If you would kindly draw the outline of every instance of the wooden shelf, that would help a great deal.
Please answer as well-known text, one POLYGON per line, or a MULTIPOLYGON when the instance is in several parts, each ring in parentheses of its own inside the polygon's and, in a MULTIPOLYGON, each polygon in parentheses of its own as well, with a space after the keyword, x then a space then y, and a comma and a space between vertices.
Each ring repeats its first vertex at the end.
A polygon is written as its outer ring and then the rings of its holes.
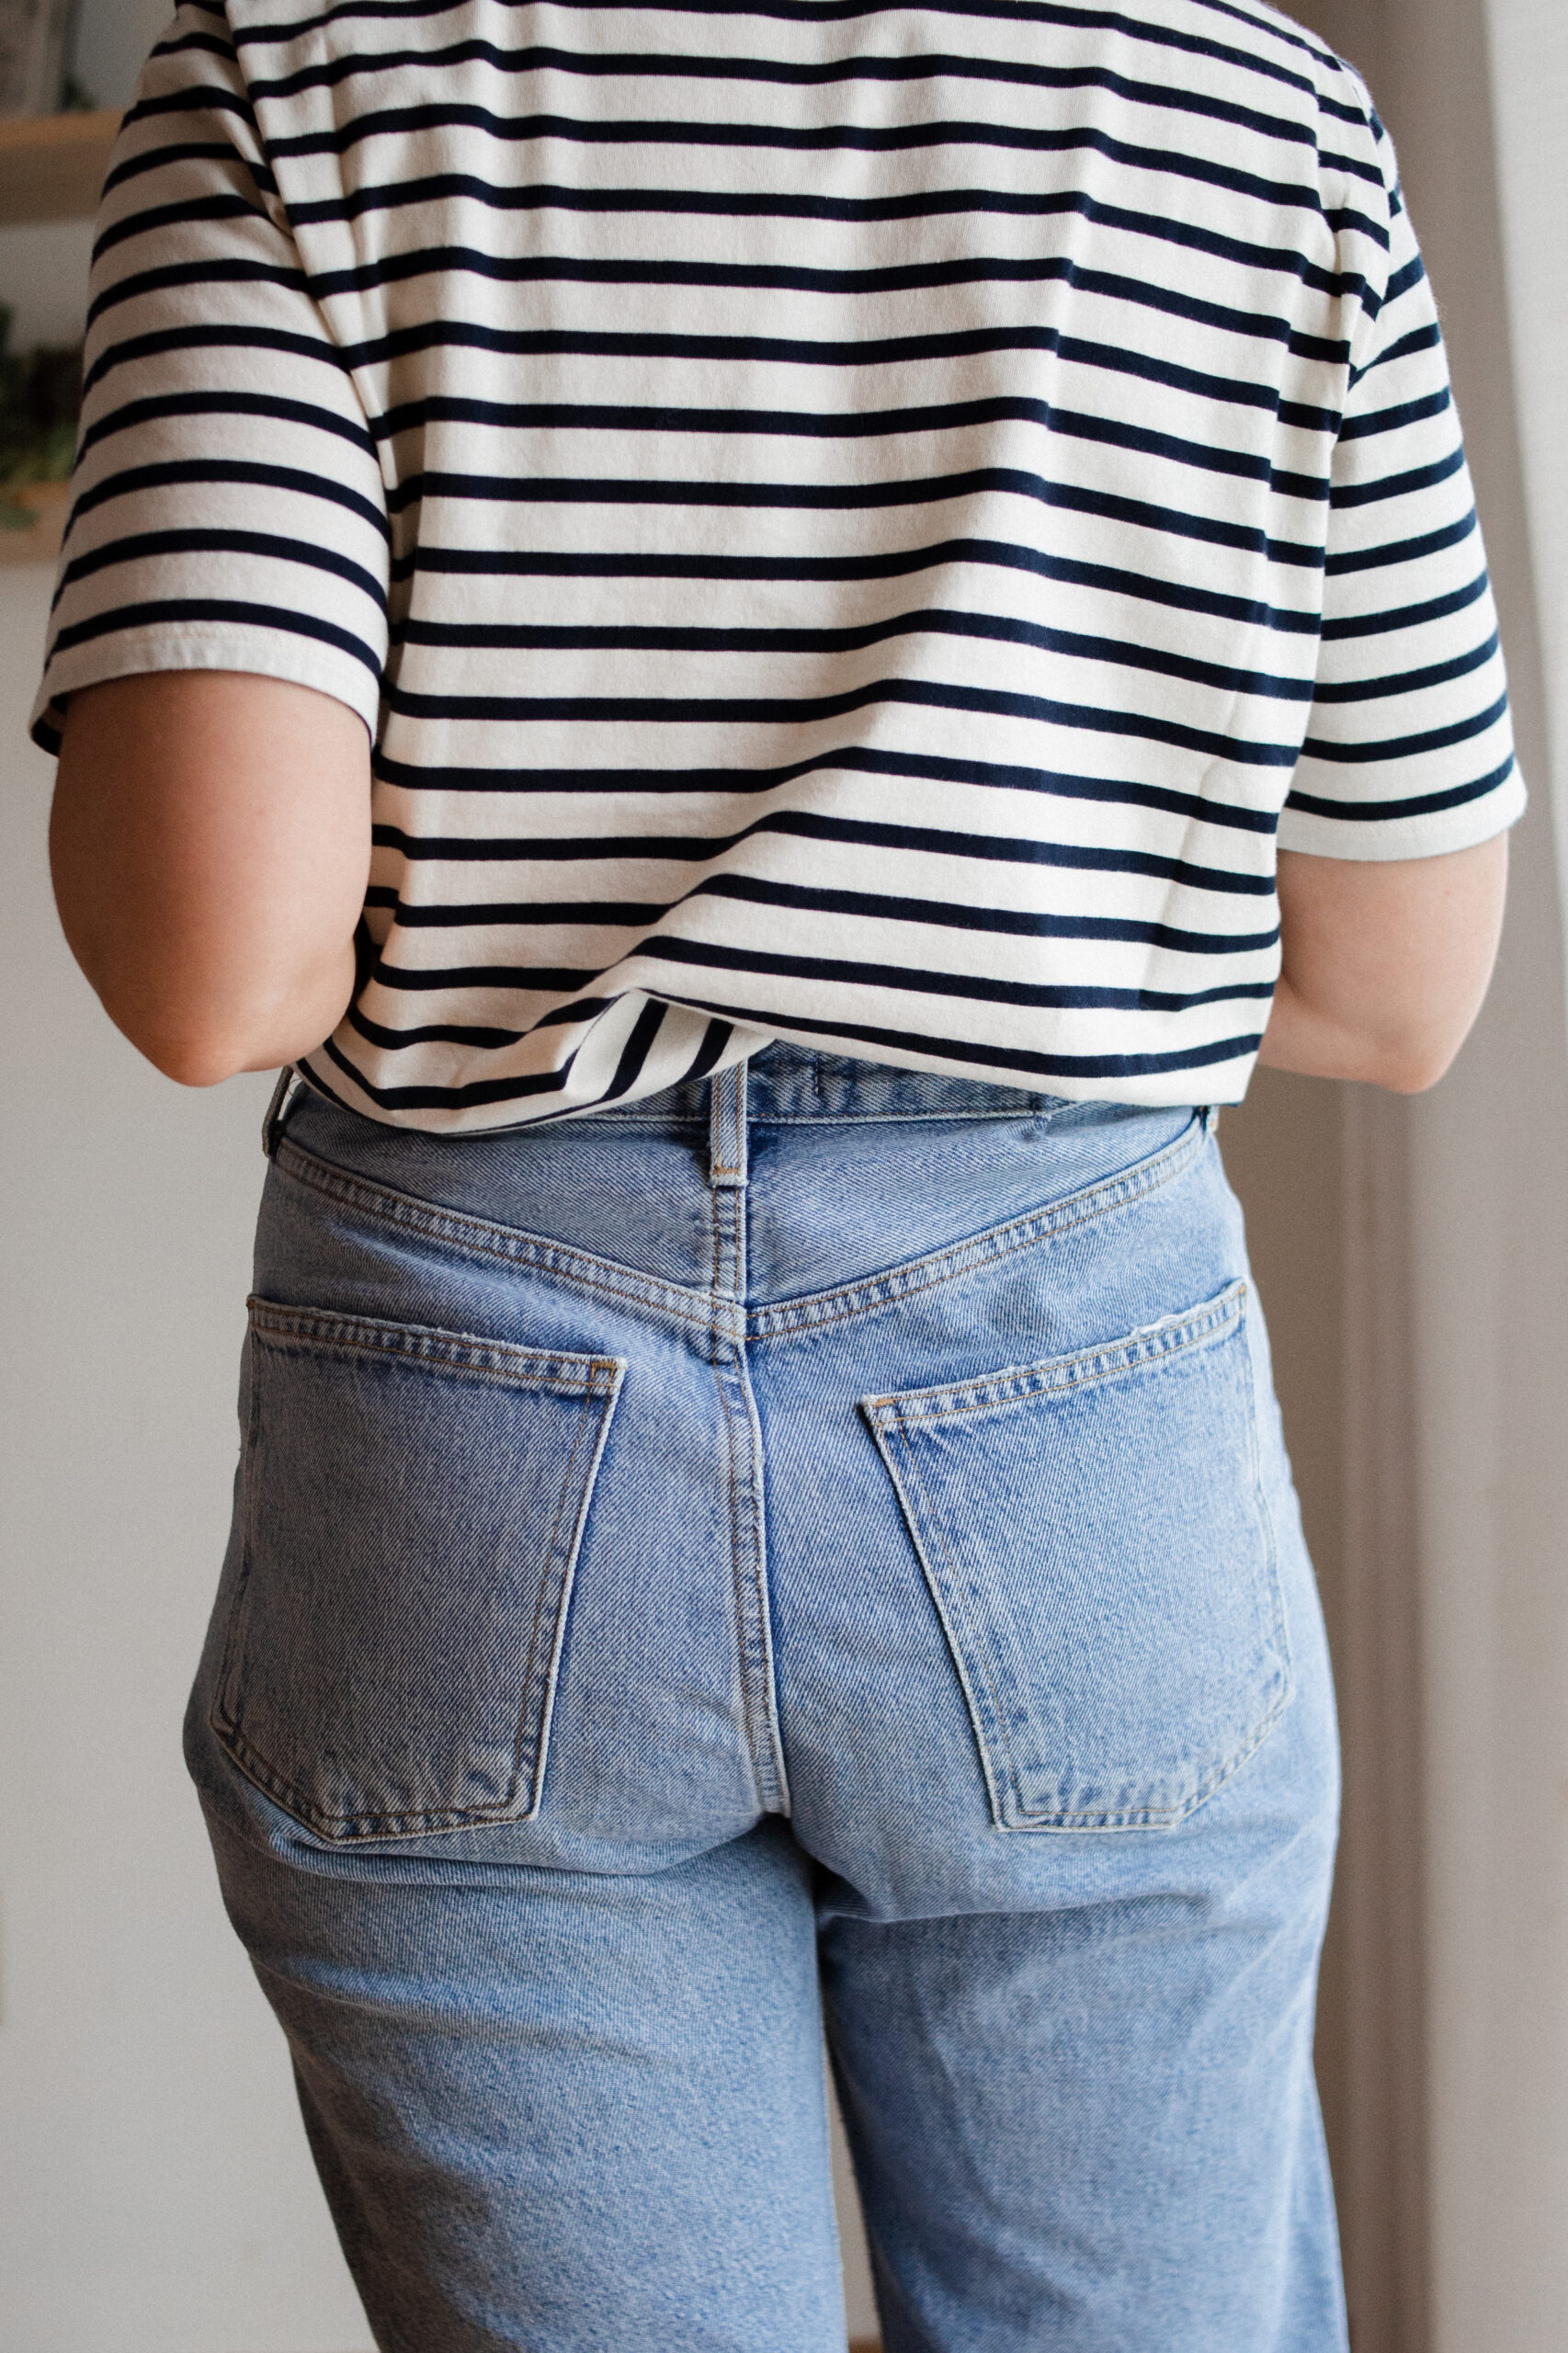
POLYGON ((61 483, 10 489, 0 485, 0 499, 8 508, 20 508, 35 517, 30 529, 0 528, 0 566, 31 563, 53 564, 58 560, 70 493, 69 484, 61 483))
POLYGON ((122 119, 117 109, 0 120, 0 227, 60 219, 91 216, 96 212, 112 144, 122 119))

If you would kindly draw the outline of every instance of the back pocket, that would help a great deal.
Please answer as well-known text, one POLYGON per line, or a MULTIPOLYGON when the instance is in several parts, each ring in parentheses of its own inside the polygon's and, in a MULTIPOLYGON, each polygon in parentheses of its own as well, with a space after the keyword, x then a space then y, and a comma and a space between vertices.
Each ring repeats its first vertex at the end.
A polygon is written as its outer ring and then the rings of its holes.
POLYGON ((1251 1755, 1281 1712, 1290 1693, 1289 1655, 1270 1524, 1259 1481, 1244 1282, 1206 1305, 1102 1347, 970 1383, 864 1401, 864 1409, 896 1487, 967 1696, 998 1827, 1017 1830, 1098 1830, 1176 1824, 1251 1755))
POLYGON ((305 1827, 332 1841, 410 1835, 530 1816, 540 1804, 552 1698, 570 1591, 594 1481, 625 1368, 613 1358, 540 1352, 460 1333, 251 1302, 243 1560, 211 1718, 213 1732, 244 1773, 305 1827))

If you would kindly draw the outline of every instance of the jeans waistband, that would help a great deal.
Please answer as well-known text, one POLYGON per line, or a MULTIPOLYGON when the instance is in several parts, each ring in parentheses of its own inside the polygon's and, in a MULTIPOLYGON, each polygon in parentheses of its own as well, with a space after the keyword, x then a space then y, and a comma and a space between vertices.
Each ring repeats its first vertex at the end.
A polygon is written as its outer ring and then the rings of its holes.
MULTIPOLYGON (((990 1084, 980 1080, 858 1060, 777 1040, 749 1058, 745 1064, 747 1118, 753 1123, 994 1117, 1013 1119, 1052 1115, 1067 1108, 1066 1098, 990 1084)), ((586 1116, 666 1125, 672 1121, 706 1123, 718 1079, 679 1085, 656 1096, 586 1116)))
MULTIPOLYGON (((868 1062, 776 1040, 742 1063, 715 1077, 687 1082, 649 1097, 582 1114, 564 1124, 582 1131, 603 1124, 665 1131, 697 1128, 710 1131, 714 1159, 737 1161, 743 1180, 747 1155, 745 1131, 753 1127, 813 1127, 841 1123, 1048 1120, 1077 1126, 1112 1125, 1148 1118, 1148 1106, 1072 1098, 950 1074, 868 1062), (721 1131, 731 1131, 730 1146, 722 1144, 721 1131)), ((393 1128, 459 1153, 507 1139, 522 1140, 561 1131, 557 1122, 497 1127, 453 1137, 393 1128)), ((270 1157, 284 1129, 287 1105, 298 1090, 317 1094, 307 1074, 283 1070, 263 1121, 263 1147, 270 1157)), ((1204 1110, 1205 1127, 1213 1126, 1214 1112, 1204 1110)), ((358 1125, 360 1114, 343 1114, 358 1125)))

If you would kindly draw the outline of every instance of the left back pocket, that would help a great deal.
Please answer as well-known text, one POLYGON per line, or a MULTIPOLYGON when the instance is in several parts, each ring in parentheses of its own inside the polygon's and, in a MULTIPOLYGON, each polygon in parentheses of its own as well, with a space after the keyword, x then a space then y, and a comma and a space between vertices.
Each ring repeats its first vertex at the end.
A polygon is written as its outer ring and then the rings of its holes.
POLYGON ((244 1485, 244 1549, 212 1711, 212 1731, 244 1772, 306 1828, 332 1841, 399 1836, 530 1817, 541 1802, 553 1694, 575 1562, 625 1365, 611 1358, 539 1351, 460 1333, 252 1300, 244 1485))

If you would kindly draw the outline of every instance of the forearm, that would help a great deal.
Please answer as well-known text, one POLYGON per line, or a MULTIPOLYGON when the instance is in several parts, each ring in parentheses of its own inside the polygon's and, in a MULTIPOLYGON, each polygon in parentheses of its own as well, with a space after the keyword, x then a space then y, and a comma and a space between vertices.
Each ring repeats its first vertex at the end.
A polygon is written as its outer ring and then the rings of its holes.
POLYGON ((162 1072, 187 1085, 209 1086, 241 1070, 274 1067, 311 1051, 337 1026, 354 991, 354 936, 364 897, 369 854, 368 743, 360 722, 341 704, 298 686, 217 672, 119 679, 75 698, 68 712, 51 830, 51 866, 62 924, 74 954, 117 1026, 162 1072))

